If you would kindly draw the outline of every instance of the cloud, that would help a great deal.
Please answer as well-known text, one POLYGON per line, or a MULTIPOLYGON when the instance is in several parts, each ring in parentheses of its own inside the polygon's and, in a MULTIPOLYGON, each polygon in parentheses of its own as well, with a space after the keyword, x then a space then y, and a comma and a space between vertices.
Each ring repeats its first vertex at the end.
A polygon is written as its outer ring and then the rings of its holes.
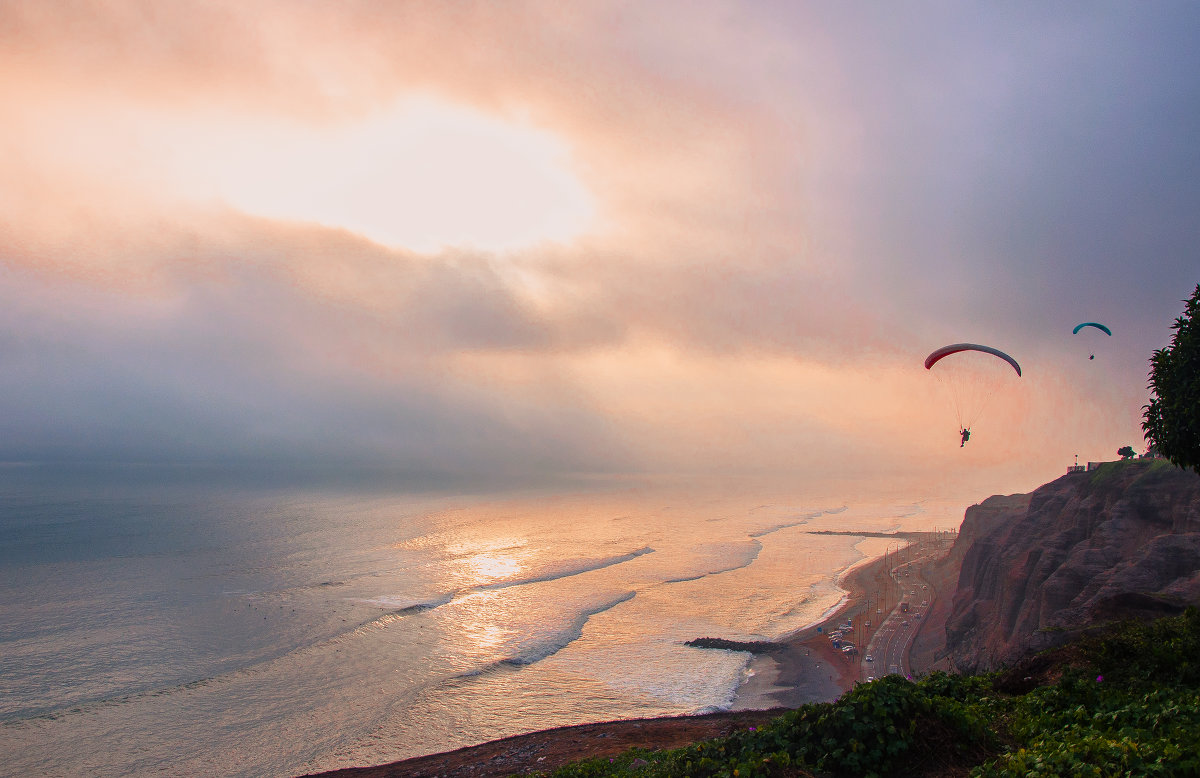
MULTIPOLYGON (((425 472, 468 472, 500 468, 521 476, 548 466, 562 470, 602 470, 613 451, 607 435, 575 397, 544 383, 517 395, 496 393, 486 377, 455 377, 453 360, 442 355, 443 345, 426 343, 421 311, 398 311, 383 325, 334 301, 303 295, 265 269, 232 269, 219 281, 192 277, 182 292, 159 298, 136 298, 83 285, 47 284, 35 278, 10 279, 4 287, 7 366, 0 392, 5 404, 4 459, 13 460, 235 463, 242 466, 334 464, 425 472)), ((500 327, 467 332, 462 340, 494 346, 500 327)), ((450 314, 462 333, 468 316, 450 314)), ((503 312, 488 322, 503 325, 503 312)))
POLYGON ((0 290, 10 368, 0 379, 5 425, 0 458, 80 458, 331 463, 445 471, 523 473, 630 470, 800 472, 809 480, 852 472, 913 474, 960 454, 1008 478, 1051 465, 1077 447, 1128 443, 1144 393, 1145 362, 1194 282, 1197 56, 1186 37, 1189 8, 1091 12, 1028 5, 915 12, 854 5, 561 3, 99 4, 0 4, 0 97, 7 119, 0 132, 0 290), (382 115, 411 98, 441 103, 552 137, 596 212, 587 230, 498 252, 461 245, 418 251, 375 243, 352 224, 303 221, 188 195, 168 160, 190 155, 201 169, 249 127, 321 135, 382 115), (1028 386, 998 406, 993 444, 943 453, 937 404, 919 362, 933 347, 960 340, 993 342, 1022 359, 1028 386), (1100 375, 1078 362, 1069 329, 1080 320, 1105 320, 1115 332, 1100 375), (1032 450, 1022 471, 1006 462, 1032 450))

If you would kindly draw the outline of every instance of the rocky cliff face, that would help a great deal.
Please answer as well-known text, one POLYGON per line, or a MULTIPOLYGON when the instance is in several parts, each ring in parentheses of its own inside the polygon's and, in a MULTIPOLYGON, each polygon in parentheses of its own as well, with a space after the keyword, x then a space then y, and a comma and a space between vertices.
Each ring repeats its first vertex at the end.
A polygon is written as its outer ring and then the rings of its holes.
POLYGON ((945 643, 941 653, 953 668, 964 673, 987 670, 1013 663, 1027 653, 1059 644, 1089 625, 1118 618, 1176 612, 1190 603, 1200 603, 1200 476, 1156 459, 1109 463, 1094 471, 1067 475, 1026 495, 995 497, 969 509, 948 562, 959 567, 958 582, 951 599, 943 592, 945 643))

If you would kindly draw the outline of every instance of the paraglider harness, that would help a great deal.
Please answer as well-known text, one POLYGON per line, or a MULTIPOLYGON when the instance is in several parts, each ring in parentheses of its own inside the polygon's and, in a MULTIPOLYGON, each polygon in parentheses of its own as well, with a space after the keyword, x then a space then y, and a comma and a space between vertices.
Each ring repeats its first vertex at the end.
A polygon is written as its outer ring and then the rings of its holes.
POLYGON ((963 447, 970 437, 970 430, 967 428, 962 428, 960 432, 962 439, 959 447, 963 447))

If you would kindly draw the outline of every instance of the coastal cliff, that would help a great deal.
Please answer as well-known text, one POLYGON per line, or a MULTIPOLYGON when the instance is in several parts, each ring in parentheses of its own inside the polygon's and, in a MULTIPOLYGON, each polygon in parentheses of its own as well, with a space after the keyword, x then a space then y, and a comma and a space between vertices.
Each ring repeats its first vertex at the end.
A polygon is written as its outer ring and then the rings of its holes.
POLYGON ((1106 463, 1093 471, 1068 474, 1028 494, 994 497, 968 509, 954 548, 930 570, 951 584, 957 570, 957 583, 941 593, 938 610, 931 611, 917 643, 934 664, 968 674, 1013 664, 1027 654, 1064 643, 1091 626, 1123 618, 1168 615, 1200 601, 1200 476, 1157 459, 1106 463))

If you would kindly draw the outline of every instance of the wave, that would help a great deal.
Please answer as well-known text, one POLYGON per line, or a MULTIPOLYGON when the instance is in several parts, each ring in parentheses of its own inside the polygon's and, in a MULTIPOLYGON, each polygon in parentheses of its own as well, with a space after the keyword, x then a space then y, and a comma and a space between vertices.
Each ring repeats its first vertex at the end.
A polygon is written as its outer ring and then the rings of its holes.
POLYGON ((390 614, 400 615, 427 611, 449 603, 455 599, 458 594, 448 593, 425 599, 414 599, 405 597, 383 596, 371 598, 355 598, 351 601, 366 603, 390 609, 390 614))
POLYGON ((647 554, 654 553, 655 549, 647 546, 633 551, 616 556, 594 559, 582 559, 566 560, 547 566, 526 576, 498 581, 476 587, 472 590, 494 590, 523 585, 562 579, 624 563, 647 554))
MULTIPOLYGON (((497 590, 530 584, 557 580, 617 565, 654 552, 652 547, 644 547, 624 554, 601 558, 565 560, 542 568, 526 576, 498 581, 421 599, 386 595, 370 598, 347 598, 348 600, 388 608, 390 612, 379 618, 424 612, 452 603, 474 592, 497 590)), ((359 626, 368 627, 370 622, 359 626)))
MULTIPOLYGON (((712 575, 716 575, 748 567, 757 559, 763 547, 762 543, 756 540, 752 540, 747 544, 737 544, 737 548, 742 551, 742 556, 738 559, 719 567, 715 567, 684 576, 664 579, 663 583, 668 584, 680 583, 697 580, 712 575)), ((727 546, 720 549, 728 554, 732 549, 727 546)))
POLYGON ((842 506, 832 509, 819 510, 802 515, 793 520, 774 525, 749 533, 749 536, 753 538, 761 537, 786 529, 806 524, 815 519, 821 516, 838 514, 847 510, 848 506, 842 506))
POLYGON ((455 678, 466 679, 491 674, 498 671, 510 671, 528 666, 554 655, 581 637, 588 622, 592 617, 633 599, 636 595, 636 591, 629 591, 609 601, 580 612, 572 622, 560 629, 545 635, 539 636, 519 644, 513 654, 475 669, 458 674, 455 678))
POLYGON ((806 523, 810 519, 804 519, 795 521, 777 524, 769 527, 754 531, 749 533, 750 537, 755 538, 762 537, 786 529, 794 527, 801 526, 806 523))

